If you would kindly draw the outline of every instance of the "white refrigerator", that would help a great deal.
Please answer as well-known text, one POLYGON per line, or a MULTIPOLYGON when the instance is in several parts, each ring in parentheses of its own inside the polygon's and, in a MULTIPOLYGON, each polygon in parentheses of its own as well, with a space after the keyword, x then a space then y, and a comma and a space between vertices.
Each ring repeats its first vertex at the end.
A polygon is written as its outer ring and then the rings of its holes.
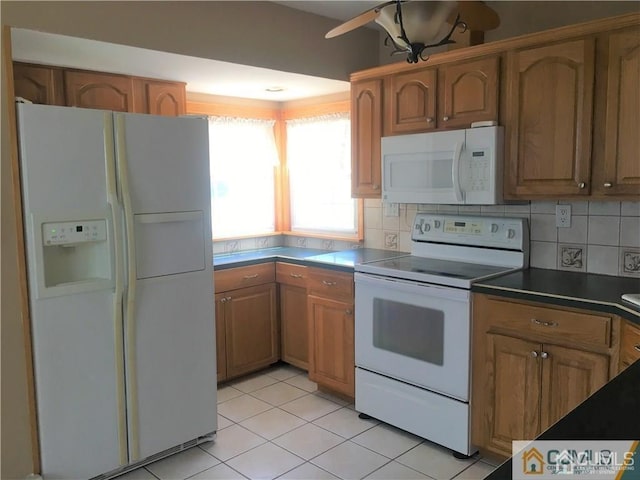
POLYGON ((19 144, 38 424, 42 472, 45 479, 86 479, 117 471, 128 465, 148 462, 211 438, 217 428, 215 336, 211 232, 208 131, 205 119, 177 118, 29 104, 17 104, 19 144))

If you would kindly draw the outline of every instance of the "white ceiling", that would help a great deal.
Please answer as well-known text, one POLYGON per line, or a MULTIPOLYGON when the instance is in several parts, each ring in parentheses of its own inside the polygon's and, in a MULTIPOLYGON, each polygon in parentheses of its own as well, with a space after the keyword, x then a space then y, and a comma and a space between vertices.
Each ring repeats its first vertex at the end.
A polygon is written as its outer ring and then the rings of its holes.
MULTIPOLYGON (((151 50, 23 29, 14 29, 12 31, 12 47, 14 60, 35 63, 61 66, 186 82, 187 91, 217 95, 275 101, 280 102, 349 91, 349 82, 310 76, 151 50), (276 92, 265 91, 271 87, 281 87, 284 91, 276 92)), ((280 1, 274 2, 288 7, 339 20, 347 20, 379 4, 379 1, 340 1, 280 1)), ((373 22, 370 28, 376 28, 373 22)))

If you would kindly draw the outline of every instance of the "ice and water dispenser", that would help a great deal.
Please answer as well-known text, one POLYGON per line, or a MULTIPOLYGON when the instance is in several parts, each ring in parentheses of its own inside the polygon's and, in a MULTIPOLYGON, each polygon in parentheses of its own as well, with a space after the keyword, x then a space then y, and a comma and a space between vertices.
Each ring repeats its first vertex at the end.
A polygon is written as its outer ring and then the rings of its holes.
POLYGON ((51 222, 41 223, 42 235, 43 279, 45 290, 54 289, 48 293, 64 294, 70 289, 77 290, 77 288, 96 286, 110 280, 111 274, 109 243, 107 239, 107 221, 103 219, 91 220, 51 222))

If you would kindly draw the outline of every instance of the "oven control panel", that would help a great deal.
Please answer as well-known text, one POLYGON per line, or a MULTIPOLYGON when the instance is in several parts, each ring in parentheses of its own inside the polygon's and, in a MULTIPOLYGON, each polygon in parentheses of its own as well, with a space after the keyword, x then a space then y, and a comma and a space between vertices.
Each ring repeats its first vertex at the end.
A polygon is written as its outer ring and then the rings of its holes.
POLYGON ((517 250, 522 250, 526 241, 528 244, 528 225, 526 219, 518 218, 449 215, 425 213, 417 213, 413 224, 412 237, 413 242, 433 242, 474 246, 503 248, 517 250))

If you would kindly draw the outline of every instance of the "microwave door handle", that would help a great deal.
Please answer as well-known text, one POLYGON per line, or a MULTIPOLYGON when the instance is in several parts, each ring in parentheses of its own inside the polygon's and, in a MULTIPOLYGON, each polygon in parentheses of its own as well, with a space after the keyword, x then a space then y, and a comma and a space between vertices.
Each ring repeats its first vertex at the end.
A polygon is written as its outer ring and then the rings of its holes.
POLYGON ((460 185, 459 176, 459 171, 460 161, 462 152, 463 142, 458 142, 455 146, 455 150, 453 159, 452 172, 452 178, 453 188, 455 196, 457 202, 463 202, 463 196, 460 185))

